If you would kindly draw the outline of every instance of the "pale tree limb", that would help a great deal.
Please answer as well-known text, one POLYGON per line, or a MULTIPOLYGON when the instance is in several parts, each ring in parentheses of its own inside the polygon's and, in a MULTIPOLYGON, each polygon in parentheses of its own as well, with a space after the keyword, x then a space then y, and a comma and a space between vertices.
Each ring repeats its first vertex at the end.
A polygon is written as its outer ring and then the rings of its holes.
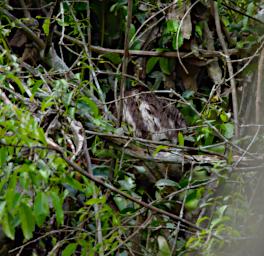
POLYGON ((256 124, 260 124, 261 122, 261 116, 262 112, 261 109, 262 91, 263 78, 263 74, 264 70, 263 71, 264 65, 264 47, 263 47, 260 53, 260 56, 258 64, 257 82, 256 95, 256 124))

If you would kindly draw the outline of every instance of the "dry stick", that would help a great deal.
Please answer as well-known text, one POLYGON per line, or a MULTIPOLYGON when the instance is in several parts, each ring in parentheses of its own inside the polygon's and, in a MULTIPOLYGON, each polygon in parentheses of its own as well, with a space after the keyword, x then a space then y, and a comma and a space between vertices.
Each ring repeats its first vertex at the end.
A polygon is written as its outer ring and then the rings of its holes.
POLYGON ((231 167, 236 168, 246 154, 249 150, 250 148, 256 140, 258 133, 259 135, 260 127, 258 127, 256 132, 252 140, 247 147, 245 151, 240 157, 233 165, 233 166, 231 167))
POLYGON ((263 75, 264 57, 264 46, 261 51, 258 66, 257 80, 256 97, 256 124, 260 124, 260 120, 262 112, 261 109, 261 99, 262 99, 261 95, 262 93, 261 88, 263 81, 263 75))
POLYGON ((191 10, 196 4, 200 2, 200 0, 196 0, 198 1, 194 2, 186 12, 182 18, 180 22, 178 30, 177 29, 176 42, 177 56, 179 60, 179 62, 186 74, 189 74, 188 70, 187 70, 182 61, 180 56, 178 48, 179 48, 179 37, 181 28, 183 24, 183 21, 187 15, 188 15, 191 10))
POLYGON ((229 75, 229 77, 233 77, 232 78, 230 81, 231 85, 232 97, 232 101, 234 117, 235 129, 235 136, 238 137, 239 133, 239 128, 238 111, 237 94, 235 80, 233 76, 234 72, 233 71, 233 67, 231 62, 230 61, 230 57, 228 53, 228 49, 224 38, 221 29, 221 27, 219 15, 217 7, 217 3, 211 0, 211 4, 214 11, 215 20, 215 24, 218 37, 221 45, 224 51, 228 69, 229 75))
MULTIPOLYGON (((143 50, 129 50, 129 55, 132 56, 140 56, 161 57, 174 58, 178 57, 177 52, 173 51, 169 52, 147 51, 143 50)), ((114 53, 124 55, 124 50, 122 49, 118 49, 106 48, 98 46, 91 45, 91 51, 101 54, 114 53)), ((217 57, 222 57, 223 53, 220 51, 212 51, 201 49, 196 50, 198 51, 201 56, 202 57, 206 58, 217 57)), ((64 35, 64 38, 71 42, 81 46, 83 46, 83 42, 79 40, 68 35, 64 35)), ((179 52, 179 56, 182 58, 190 58, 195 56, 193 52, 179 52)), ((239 53, 239 49, 229 49, 228 52, 229 55, 235 55, 239 53)), ((58 31, 54 32, 60 36, 62 35, 62 33, 58 31)))
POLYGON ((120 94, 121 100, 119 105, 118 114, 118 118, 119 124, 121 127, 122 117, 123 105, 124 103, 122 98, 125 96, 126 78, 125 74, 127 74, 127 68, 129 60, 129 34, 132 21, 132 14, 133 4, 133 0, 128 0, 128 10, 126 28, 125 34, 124 49, 124 53, 122 69, 122 75, 120 87, 120 94))
MULTIPOLYGON (((150 140, 137 137, 126 136, 122 135, 110 134, 99 132, 88 130, 86 130, 86 133, 91 135, 95 135, 99 136, 112 138, 121 139, 129 141, 131 140, 140 142, 141 143, 145 143, 150 144, 147 146, 154 145, 160 145, 170 147, 175 149, 175 148, 179 149, 183 151, 193 150, 197 151, 201 151, 205 153, 221 157, 224 161, 225 157, 223 155, 204 149, 205 148, 215 147, 215 146, 223 144, 224 143, 220 143, 207 146, 203 147, 204 146, 194 147, 182 146, 174 144, 163 142, 150 140)), ((178 129, 176 130, 180 130, 182 129, 178 129)), ((166 149, 163 150, 166 151, 166 149)))

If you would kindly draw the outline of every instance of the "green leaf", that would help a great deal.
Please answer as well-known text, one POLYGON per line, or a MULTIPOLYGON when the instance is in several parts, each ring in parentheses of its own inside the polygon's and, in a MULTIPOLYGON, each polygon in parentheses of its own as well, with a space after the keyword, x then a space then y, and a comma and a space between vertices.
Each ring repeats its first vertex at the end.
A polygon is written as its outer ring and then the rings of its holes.
POLYGON ((119 54, 115 53, 107 53, 102 56, 108 59, 113 63, 116 65, 119 65, 122 61, 122 60, 119 54))
POLYGON ((2 222, 1 222, 3 230, 6 236, 11 239, 14 240, 15 236, 15 228, 14 223, 11 219, 11 217, 6 211, 5 214, 3 216, 2 222))
POLYGON ((99 115, 99 110, 95 102, 90 99, 90 98, 84 96, 82 97, 78 100, 78 103, 83 103, 87 106, 90 111, 90 115, 91 113, 96 119, 99 115))
POLYGON ((63 198, 58 195, 57 191, 50 191, 50 193, 52 200, 53 207, 55 208, 56 218, 56 220, 59 225, 63 225, 64 221, 63 203, 63 198))
POLYGON ((159 251, 158 256, 169 256, 171 255, 171 251, 167 241, 163 236, 158 236, 157 241, 158 239, 158 243, 159 251))
POLYGON ((14 212, 14 209, 16 209, 22 196, 21 194, 15 191, 16 190, 12 188, 8 188, 7 192, 6 193, 6 197, 7 207, 10 213, 14 212))
POLYGON ((223 122, 227 122, 231 116, 231 115, 232 114, 223 112, 220 114, 220 118, 223 122))
POLYGON ((151 72, 158 61, 159 59, 159 57, 152 57, 148 59, 146 66, 146 72, 147 74, 151 72))
POLYGON ((90 199, 84 203, 86 204, 84 205, 91 205, 100 204, 104 204, 106 202, 106 198, 104 197, 100 197, 102 198, 94 198, 90 199))
POLYGON ((222 133, 227 139, 231 139, 233 137, 234 133, 234 125, 230 123, 224 123, 226 124, 221 124, 220 127, 220 129, 222 133))
POLYGON ((169 65, 169 59, 167 58, 161 57, 160 59, 159 57, 159 62, 161 70, 164 74, 168 75, 172 74, 171 73, 169 65))
POLYGON ((157 187, 171 186, 172 187, 179 187, 179 184, 176 182, 172 180, 168 179, 161 179, 157 181, 155 185, 157 187))
POLYGON ((34 203, 34 214, 36 218, 36 223, 40 226, 43 224, 46 218, 49 214, 49 198, 46 193, 45 193, 41 191, 37 193, 34 203))
POLYGON ((176 20, 168 20, 166 24, 166 33, 177 33, 177 32, 179 28, 179 22, 176 20))
POLYGON ((217 153, 224 154, 225 152, 225 145, 217 145, 219 146, 214 146, 209 148, 209 151, 212 151, 217 153))
POLYGON ((201 23, 197 23, 195 26, 195 32, 201 39, 202 37, 202 27, 201 23))
POLYGON ((172 46, 174 50, 176 50, 180 48, 183 44, 183 37, 181 33, 179 33, 178 38, 178 42, 177 39, 177 34, 174 34, 172 40, 173 38, 172 42, 172 46))
POLYGON ((23 95, 25 91, 25 89, 20 79, 13 74, 12 73, 8 73, 10 74, 7 74, 6 78, 12 79, 14 83, 15 82, 16 83, 20 90, 23 95))
POLYGON ((7 159, 8 155, 8 150, 7 152, 6 148, 2 147, 0 149, 0 168, 4 168, 3 167, 7 159))
POLYGON ((35 220, 31 209, 26 203, 22 202, 20 205, 19 210, 19 215, 21 223, 23 234, 26 240, 28 240, 32 238, 34 229, 35 229, 35 220))
POLYGON ((46 36, 49 34, 50 20, 50 18, 46 18, 44 21, 43 25, 42 26, 44 33, 46 36))
POLYGON ((182 133, 183 132, 178 132, 178 142, 180 146, 184 146, 184 137, 182 133))
POLYGON ((152 155, 153 157, 157 156, 157 154, 161 151, 165 149, 168 149, 168 146, 160 145, 158 146, 157 146, 152 155))
POLYGON ((185 208, 189 211, 191 211, 197 209, 198 205, 200 200, 196 198, 188 201, 186 201, 185 206, 185 208))
POLYGON ((76 250, 77 246, 77 243, 72 243, 68 245, 67 246, 62 252, 62 256, 69 256, 73 255, 76 250))

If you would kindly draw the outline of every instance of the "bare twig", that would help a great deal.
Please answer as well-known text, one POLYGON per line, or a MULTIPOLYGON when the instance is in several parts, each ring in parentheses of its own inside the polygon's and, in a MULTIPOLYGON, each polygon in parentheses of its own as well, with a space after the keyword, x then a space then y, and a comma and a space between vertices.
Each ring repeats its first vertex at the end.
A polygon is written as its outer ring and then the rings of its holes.
MULTIPOLYGON (((190 58, 194 57, 197 53, 189 52, 182 52, 176 53, 178 52, 173 51, 163 52, 154 51, 136 50, 129 50, 129 55, 132 56, 140 56, 161 57, 174 58, 178 57, 178 53, 180 57, 181 58, 190 58)), ((124 55, 124 50, 122 49, 114 49, 91 45, 91 50, 100 54, 113 53, 124 55)), ((201 57, 207 58, 216 57, 221 57, 223 56, 223 52, 219 51, 213 51, 201 49, 197 49, 201 57)), ((78 45, 83 46, 83 42, 77 39, 67 35, 63 36, 69 41, 78 45)), ((239 52, 239 50, 234 48, 235 49, 229 49, 228 52, 229 55, 237 55, 239 52)), ((61 32, 57 31, 55 31, 55 33, 61 36, 62 34, 61 32)))
POLYGON ((235 136, 238 137, 239 133, 239 129, 238 110, 237 96, 236 85, 235 80, 233 76, 233 74, 234 76, 233 67, 230 61, 230 57, 228 53, 228 49, 223 35, 221 30, 221 26, 220 19, 217 7, 217 3, 211 0, 211 4, 214 11, 215 20, 215 24, 218 37, 221 45, 224 51, 228 69, 230 79, 232 77, 233 77, 230 81, 231 85, 232 95, 232 101, 234 117, 235 129, 235 136))
MULTIPOLYGON (((177 56, 179 60, 179 62, 186 74, 189 74, 188 70, 187 70, 182 61, 179 53, 179 37, 182 25, 183 25, 183 22, 185 18, 189 13, 194 6, 198 3, 200 2, 200 0, 196 0, 198 1, 194 2, 186 12, 182 18, 180 22, 176 37, 176 42, 177 56)), ((175 2, 177 2, 176 0, 175 2)))
MULTIPOLYGON (((124 54, 122 68, 122 74, 120 86, 120 97, 122 98, 125 96, 126 78, 125 74, 127 74, 127 68, 129 61, 129 35, 132 19, 133 0, 128 0, 128 10, 126 28, 125 34, 124 49, 124 54)), ((119 124, 121 127, 122 118, 123 104, 123 100, 121 99, 119 106, 118 112, 118 116, 119 124)))

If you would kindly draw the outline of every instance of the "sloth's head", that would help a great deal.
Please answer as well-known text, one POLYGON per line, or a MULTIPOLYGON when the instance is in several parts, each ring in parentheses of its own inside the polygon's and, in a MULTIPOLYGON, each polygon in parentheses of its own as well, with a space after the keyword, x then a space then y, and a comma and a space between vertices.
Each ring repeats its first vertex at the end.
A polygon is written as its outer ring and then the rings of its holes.
POLYGON ((167 100, 162 98, 158 98, 155 94, 148 92, 143 92, 137 89, 136 89, 125 92, 127 97, 124 101, 123 114, 123 120, 127 123, 132 126, 135 136, 143 138, 150 139, 156 141, 169 141, 177 144, 177 137, 179 129, 186 127, 186 124, 179 111, 176 107, 167 100))

